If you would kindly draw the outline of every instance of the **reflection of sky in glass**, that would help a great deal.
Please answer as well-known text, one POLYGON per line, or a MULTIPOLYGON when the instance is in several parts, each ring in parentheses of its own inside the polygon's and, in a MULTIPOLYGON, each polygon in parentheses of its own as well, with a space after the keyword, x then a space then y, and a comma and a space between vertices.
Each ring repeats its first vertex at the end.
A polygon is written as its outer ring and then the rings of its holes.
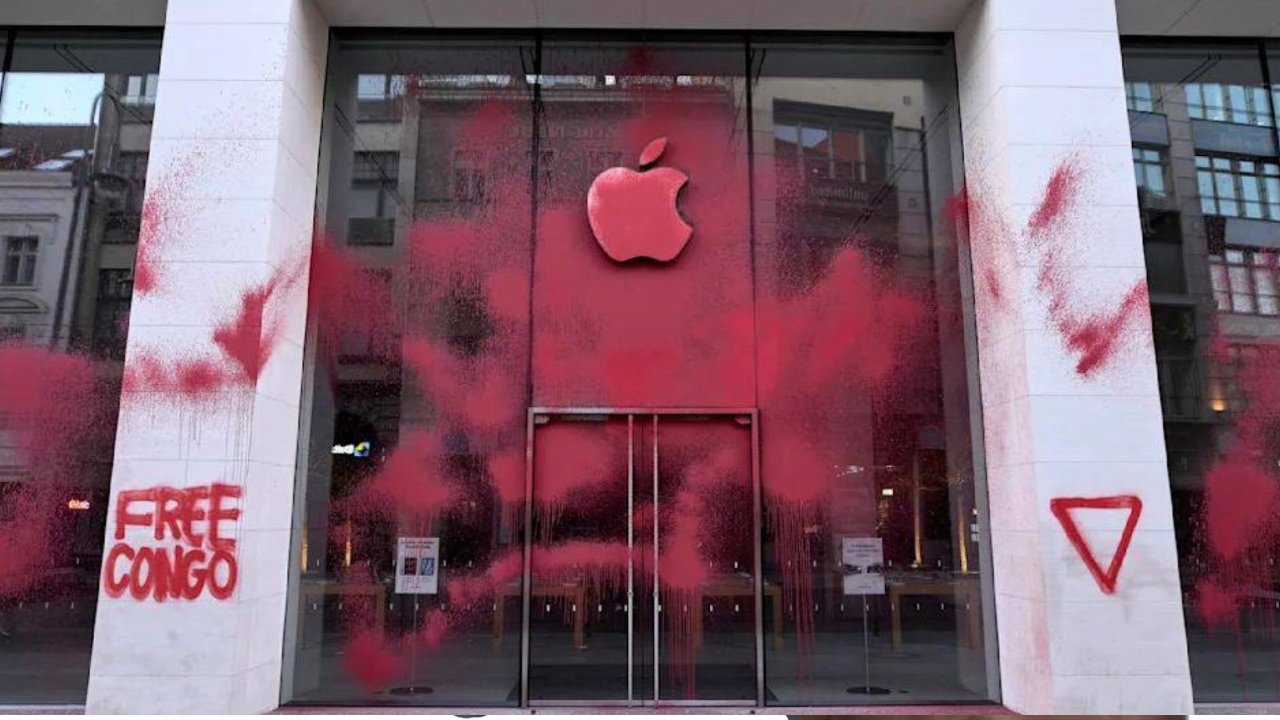
POLYGON ((5 78, 0 105, 0 124, 37 125, 89 125, 95 97, 104 88, 104 76, 99 74, 71 73, 11 73, 5 78))

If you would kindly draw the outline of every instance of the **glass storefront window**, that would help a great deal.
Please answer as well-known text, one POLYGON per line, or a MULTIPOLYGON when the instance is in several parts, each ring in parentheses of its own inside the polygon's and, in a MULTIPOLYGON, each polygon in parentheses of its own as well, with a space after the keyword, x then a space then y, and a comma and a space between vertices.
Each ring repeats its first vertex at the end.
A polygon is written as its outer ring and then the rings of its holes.
POLYGON ((1124 51, 1126 84, 1149 86, 1158 104, 1130 113, 1137 173, 1153 151, 1162 154, 1169 166, 1165 196, 1139 192, 1143 213, 1158 213, 1176 232, 1165 233, 1162 254, 1147 252, 1148 276, 1153 288, 1152 308, 1155 337, 1194 696, 1198 702, 1274 702, 1280 699, 1271 669, 1280 659, 1280 641, 1272 621, 1280 578, 1274 570, 1279 538, 1266 495, 1279 479, 1273 435, 1277 409, 1274 391, 1280 329, 1280 259, 1280 159, 1272 89, 1267 84, 1280 65, 1264 68, 1260 44, 1127 41, 1124 51))
POLYGON ((335 38, 328 87, 318 214, 325 227, 314 246, 307 402, 285 696, 287 702, 454 706, 719 704, 828 705, 987 701, 994 697, 994 650, 983 616, 980 473, 974 469, 964 255, 942 210, 960 182, 953 60, 946 44, 921 40, 818 43, 732 36, 645 38, 557 33, 460 38, 361 34, 335 38))
POLYGON ((0 367, 6 379, 0 385, 0 536, 6 540, 0 563, 0 703, 82 703, 86 693, 125 344, 160 51, 158 32, 42 32, 22 30, 6 33, 9 50, 0 85, 0 367))
POLYGON ((954 191, 957 133, 952 59, 946 48, 788 44, 763 41, 752 46, 762 57, 752 95, 756 133, 779 138, 777 128, 799 128, 804 165, 775 139, 773 160, 757 158, 756 225, 756 286, 759 344, 775 353, 786 382, 762 384, 758 398, 762 420, 762 479, 766 512, 765 587, 778 588, 782 614, 766 614, 765 669, 769 701, 788 706, 981 700, 989 696, 984 660, 975 479, 964 360, 944 350, 962 341, 961 318, 940 313, 941 307, 959 304, 961 255, 940 214, 940 202, 954 191), (843 553, 866 542, 880 549, 884 590, 861 595, 858 575, 845 575, 843 553), (852 139, 861 161, 855 173, 814 173, 807 157, 822 152, 827 134, 852 139), (884 343, 875 351, 830 348, 833 332, 851 338, 877 336, 884 343), (829 364, 815 361, 811 354, 832 353, 829 364))

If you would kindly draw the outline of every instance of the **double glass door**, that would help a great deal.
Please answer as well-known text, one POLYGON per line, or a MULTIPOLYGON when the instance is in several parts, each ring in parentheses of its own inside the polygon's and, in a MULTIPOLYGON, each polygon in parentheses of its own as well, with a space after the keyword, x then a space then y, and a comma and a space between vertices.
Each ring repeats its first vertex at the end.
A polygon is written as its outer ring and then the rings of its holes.
POLYGON ((534 409, 529 416, 531 506, 527 527, 523 699, 526 704, 757 704, 760 691, 759 485, 757 481, 756 418, 754 411, 616 411, 534 409))

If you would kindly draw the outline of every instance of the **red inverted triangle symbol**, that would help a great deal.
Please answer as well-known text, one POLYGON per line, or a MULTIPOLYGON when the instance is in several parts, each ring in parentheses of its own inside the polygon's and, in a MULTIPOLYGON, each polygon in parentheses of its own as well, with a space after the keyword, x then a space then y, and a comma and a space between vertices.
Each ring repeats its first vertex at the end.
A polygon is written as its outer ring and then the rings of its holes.
POLYGON ((1115 593, 1116 582, 1142 509, 1141 498, 1131 495, 1090 498, 1055 498, 1050 501, 1050 509, 1061 525, 1068 538, 1105 594, 1115 593), (1105 573, 1101 568, 1092 551, 1084 540, 1076 523, 1069 511, 1076 509, 1129 509, 1129 516, 1112 559, 1105 573))

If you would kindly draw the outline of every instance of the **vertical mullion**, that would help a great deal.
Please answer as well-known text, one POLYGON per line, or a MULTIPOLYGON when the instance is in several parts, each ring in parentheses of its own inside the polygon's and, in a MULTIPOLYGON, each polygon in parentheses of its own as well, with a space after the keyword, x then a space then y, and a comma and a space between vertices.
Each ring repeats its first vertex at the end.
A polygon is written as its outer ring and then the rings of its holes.
POLYGON ((627 645, 627 701, 630 706, 634 701, 634 640, 635 618, 634 593, 634 489, 635 452, 634 431, 634 414, 627 417, 628 427, 628 458, 627 515, 627 645))
MULTIPOLYGON (((757 296, 756 221, 756 200, 754 106, 754 75, 753 60, 754 54, 750 33, 744 36, 744 65, 747 144, 748 200, 748 238, 750 253, 752 288, 753 352, 758 364, 758 321, 756 313, 757 296)), ((759 469, 758 418, 752 414, 752 427, 753 539, 753 562, 755 605, 755 656, 756 706, 764 706, 764 686, 763 625, 762 530, 762 508, 759 469)), ((758 372, 753 372, 753 394, 758 396, 758 372)))
POLYGON ((524 536, 521 653, 520 706, 529 707, 529 675, 531 600, 532 586, 531 577, 533 503, 533 470, 535 417, 532 407, 527 414, 525 499, 524 516, 524 536))
MULTIPOLYGON (((539 147, 540 83, 534 83, 531 112, 530 168, 530 213, 528 327, 528 359, 526 368, 526 404, 529 408, 527 432, 524 532, 524 558, 523 577, 520 700, 520 707, 529 707, 529 681, 531 598, 532 590, 531 575, 533 507, 533 468, 534 416, 532 411, 533 399, 533 319, 534 315, 533 278, 536 255, 538 178, 539 170, 539 147)), ((536 78, 541 75, 541 33, 534 36, 533 70, 536 78)))
POLYGON ((1271 120, 1269 124, 1273 140, 1273 158, 1280 160, 1280 120, 1276 115, 1276 107, 1274 99, 1274 92, 1270 70, 1266 40, 1259 40, 1257 46, 1266 100, 1270 114, 1271 120))
POLYGON ((0 106, 2 106, 6 86, 8 77, 11 71, 17 36, 16 30, 10 30, 5 33, 5 50, 3 55, 3 59, 0 63, 0 106))
POLYGON ((661 620, 660 611, 659 568, 659 497, 659 464, 658 415, 654 414, 652 423, 653 433, 653 451, 652 455, 653 469, 653 605, 654 612, 653 631, 653 702, 656 707, 660 697, 660 648, 659 644, 661 620))
POLYGON ((757 705, 763 707, 765 702, 763 603, 762 543, 763 539, 763 506, 760 473, 759 420, 757 410, 750 415, 751 427, 753 516, 753 563, 755 606, 755 640, 756 686, 757 705))

